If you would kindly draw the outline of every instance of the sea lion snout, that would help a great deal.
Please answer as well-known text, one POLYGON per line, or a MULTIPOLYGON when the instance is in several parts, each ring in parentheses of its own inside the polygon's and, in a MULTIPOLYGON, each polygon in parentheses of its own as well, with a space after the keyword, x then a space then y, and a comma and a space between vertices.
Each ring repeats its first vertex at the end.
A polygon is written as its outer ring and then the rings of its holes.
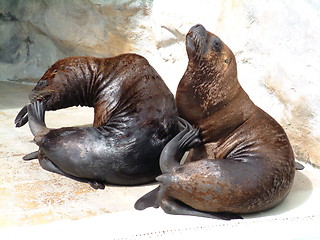
POLYGON ((201 24, 197 24, 190 29, 186 37, 187 54, 188 53, 190 58, 190 56, 204 56, 209 51, 217 52, 221 52, 223 48, 223 43, 221 39, 215 35, 207 31, 201 24))
POLYGON ((207 36, 207 32, 205 28, 202 25, 198 24, 197 24, 190 29, 186 37, 186 42, 187 52, 189 56, 195 56, 204 54, 206 50, 205 45, 207 44, 205 44, 207 36))
POLYGON ((199 35, 197 34, 205 36, 207 32, 205 28, 200 24, 197 24, 192 27, 191 28, 188 33, 187 36, 190 35, 199 35))

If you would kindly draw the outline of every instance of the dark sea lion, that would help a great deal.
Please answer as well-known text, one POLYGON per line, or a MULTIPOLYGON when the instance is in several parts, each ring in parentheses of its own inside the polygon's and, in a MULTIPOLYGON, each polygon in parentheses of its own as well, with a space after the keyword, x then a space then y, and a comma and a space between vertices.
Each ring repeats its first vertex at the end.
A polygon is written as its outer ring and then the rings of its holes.
POLYGON ((291 188, 295 173, 295 163, 293 151, 285 131, 274 119, 254 104, 240 85, 237 78, 237 70, 235 57, 231 50, 216 36, 208 31, 201 25, 196 25, 190 29, 186 37, 186 45, 189 61, 186 71, 179 84, 176 95, 176 100, 179 116, 187 120, 182 120, 182 131, 167 144, 161 155, 160 164, 163 174, 156 179, 161 183, 159 187, 147 194, 137 201, 135 207, 140 210, 150 206, 156 207, 161 206, 166 213, 228 219, 241 217, 236 214, 253 213, 269 209, 279 204, 288 194, 291 188), (179 165, 182 155, 191 148, 184 165, 179 165))
POLYGON ((15 122, 18 127, 23 125, 28 121, 36 143, 39 147, 39 151, 25 156, 25 160, 38 158, 41 166, 46 170, 64 175, 77 180, 90 183, 93 188, 104 188, 104 184, 136 185, 153 181, 156 176, 160 174, 159 159, 161 151, 167 142, 176 135, 178 128, 177 112, 173 95, 158 74, 145 58, 134 54, 127 54, 110 58, 70 57, 58 61, 47 70, 30 94, 30 104, 24 107, 17 116, 15 122), (55 110, 77 105, 94 107, 94 120, 93 127, 66 127, 58 129, 48 129, 44 122, 44 115, 46 110, 55 110))

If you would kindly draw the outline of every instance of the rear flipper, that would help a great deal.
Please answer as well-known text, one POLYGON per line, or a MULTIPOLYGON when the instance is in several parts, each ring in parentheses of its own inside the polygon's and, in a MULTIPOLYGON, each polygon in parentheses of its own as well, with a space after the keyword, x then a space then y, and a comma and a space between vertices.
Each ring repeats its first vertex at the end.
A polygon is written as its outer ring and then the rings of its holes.
POLYGON ((79 178, 72 175, 68 174, 63 171, 45 156, 42 153, 39 157, 39 162, 41 167, 46 170, 51 172, 59 174, 77 181, 86 183, 90 184, 91 187, 95 189, 104 189, 105 187, 105 185, 104 184, 94 180, 82 178, 79 178))
POLYGON ((304 168, 304 166, 298 162, 295 162, 295 169, 298 170, 303 170, 304 168))
POLYGON ((38 151, 36 151, 31 153, 30 153, 24 156, 23 157, 22 159, 26 161, 36 159, 38 159, 38 151))
POLYGON ((200 138, 199 137, 199 130, 195 128, 194 128, 185 120, 181 118, 179 118, 179 123, 180 127, 183 127, 183 125, 185 129, 183 130, 184 134, 182 137, 178 137, 177 140, 179 141, 179 145, 178 148, 185 152, 185 151, 189 150, 189 149, 199 145, 201 142, 200 138))
MULTIPOLYGON (((192 127, 185 119, 179 118, 179 126, 182 130, 170 141, 168 143, 163 150, 160 157, 160 166, 162 173, 166 173, 174 171, 177 168, 181 166, 180 161, 184 153, 191 148, 201 143, 201 141, 199 138, 199 130, 192 127)), ((134 207, 138 210, 142 210, 149 207, 153 207, 158 208, 159 206, 158 198, 158 194, 161 189, 160 186, 155 189, 141 197, 141 198, 137 200, 134 207)))
POLYGON ((161 199, 161 203, 160 205, 158 201, 158 198, 160 190, 160 186, 141 197, 139 200, 138 199, 134 206, 136 210, 143 210, 149 207, 152 207, 157 208, 161 205, 162 209, 167 213, 169 214, 180 215, 188 215, 202 217, 217 219, 227 220, 236 219, 243 219, 241 216, 233 213, 219 213, 205 212, 199 211, 179 201, 165 199, 161 199))
POLYGON ((180 167, 180 163, 181 159, 186 151, 200 144, 201 142, 199 135, 199 130, 192 127, 185 119, 179 118, 179 124, 181 129, 184 129, 179 133, 172 139, 168 142, 162 151, 159 162, 160 162, 160 166, 162 173, 166 173, 174 171, 176 168, 180 167))
MULTIPOLYGON (((197 145, 201 142, 199 138, 199 130, 192 127, 185 119, 179 118, 179 125, 181 132, 176 135, 172 140, 167 143, 162 152, 160 158, 160 166, 162 173, 166 173, 174 171, 176 168, 180 167, 180 161, 184 153, 189 149, 197 145)), ((155 189, 141 197, 141 198, 137 200, 134 207, 138 210, 142 210, 149 207, 153 207, 158 208, 159 206, 158 197, 158 193, 160 190, 160 186, 155 189)))
POLYGON ((223 213, 205 212, 194 209, 191 207, 179 201, 173 200, 169 200, 168 198, 166 199, 162 199, 160 205, 161 207, 166 213, 176 215, 188 215, 193 216, 210 218, 215 219, 229 220, 234 219, 243 219, 240 215, 232 213, 223 213))
POLYGON ((143 210, 149 207, 159 208, 159 204, 157 200, 158 196, 158 193, 160 189, 160 186, 157 187, 157 188, 153 190, 146 194, 136 201, 135 205, 134 206, 136 210, 143 210))

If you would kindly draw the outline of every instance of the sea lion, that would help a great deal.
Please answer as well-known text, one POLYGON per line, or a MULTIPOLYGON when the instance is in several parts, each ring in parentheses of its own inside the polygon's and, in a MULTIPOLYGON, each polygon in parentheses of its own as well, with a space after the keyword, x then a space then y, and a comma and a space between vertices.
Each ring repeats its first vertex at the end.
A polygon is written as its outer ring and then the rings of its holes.
POLYGON ((176 94, 176 100, 179 116, 188 121, 182 120, 182 131, 167 144, 160 157, 160 165, 163 174, 155 179, 160 182, 159 187, 144 196, 136 202, 135 207, 140 210, 150 206, 161 207, 166 213, 228 219, 241 218, 239 214, 253 213, 269 209, 279 204, 288 194, 291 188, 295 173, 295 163, 293 151, 284 129, 269 115, 253 103, 238 82, 236 60, 231 50, 215 35, 209 32, 201 25, 196 25, 191 28, 186 37, 186 47, 189 60, 187 68, 178 86, 176 94), (191 148, 184 165, 179 165, 182 155, 191 148))
POLYGON ((134 54, 125 54, 110 58, 72 57, 59 60, 50 67, 41 78, 29 96, 31 104, 27 105, 20 111, 15 120, 16 126, 19 127, 23 125, 29 120, 29 127, 35 137, 34 139, 40 151, 24 156, 25 161, 38 157, 40 165, 45 169, 84 182, 88 182, 93 188, 104 188, 104 184, 135 185, 151 182, 160 173, 159 158, 162 149, 169 140, 176 135, 178 128, 177 111, 173 95, 167 87, 162 79, 144 57, 134 54), (44 120, 45 111, 59 109, 77 105, 94 107, 94 120, 93 127, 66 127, 58 129, 47 129, 44 120))

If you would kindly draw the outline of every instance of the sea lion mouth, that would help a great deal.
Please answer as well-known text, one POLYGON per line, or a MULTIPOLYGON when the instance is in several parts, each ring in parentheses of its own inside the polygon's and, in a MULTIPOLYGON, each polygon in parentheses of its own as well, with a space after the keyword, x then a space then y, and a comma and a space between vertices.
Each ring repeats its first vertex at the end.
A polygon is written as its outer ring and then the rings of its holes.
POLYGON ((198 24, 191 28, 187 34, 186 39, 186 43, 187 51, 189 54, 194 53, 192 54, 200 55, 204 54, 205 50, 205 44, 207 36, 207 32, 205 28, 202 25, 198 24))

